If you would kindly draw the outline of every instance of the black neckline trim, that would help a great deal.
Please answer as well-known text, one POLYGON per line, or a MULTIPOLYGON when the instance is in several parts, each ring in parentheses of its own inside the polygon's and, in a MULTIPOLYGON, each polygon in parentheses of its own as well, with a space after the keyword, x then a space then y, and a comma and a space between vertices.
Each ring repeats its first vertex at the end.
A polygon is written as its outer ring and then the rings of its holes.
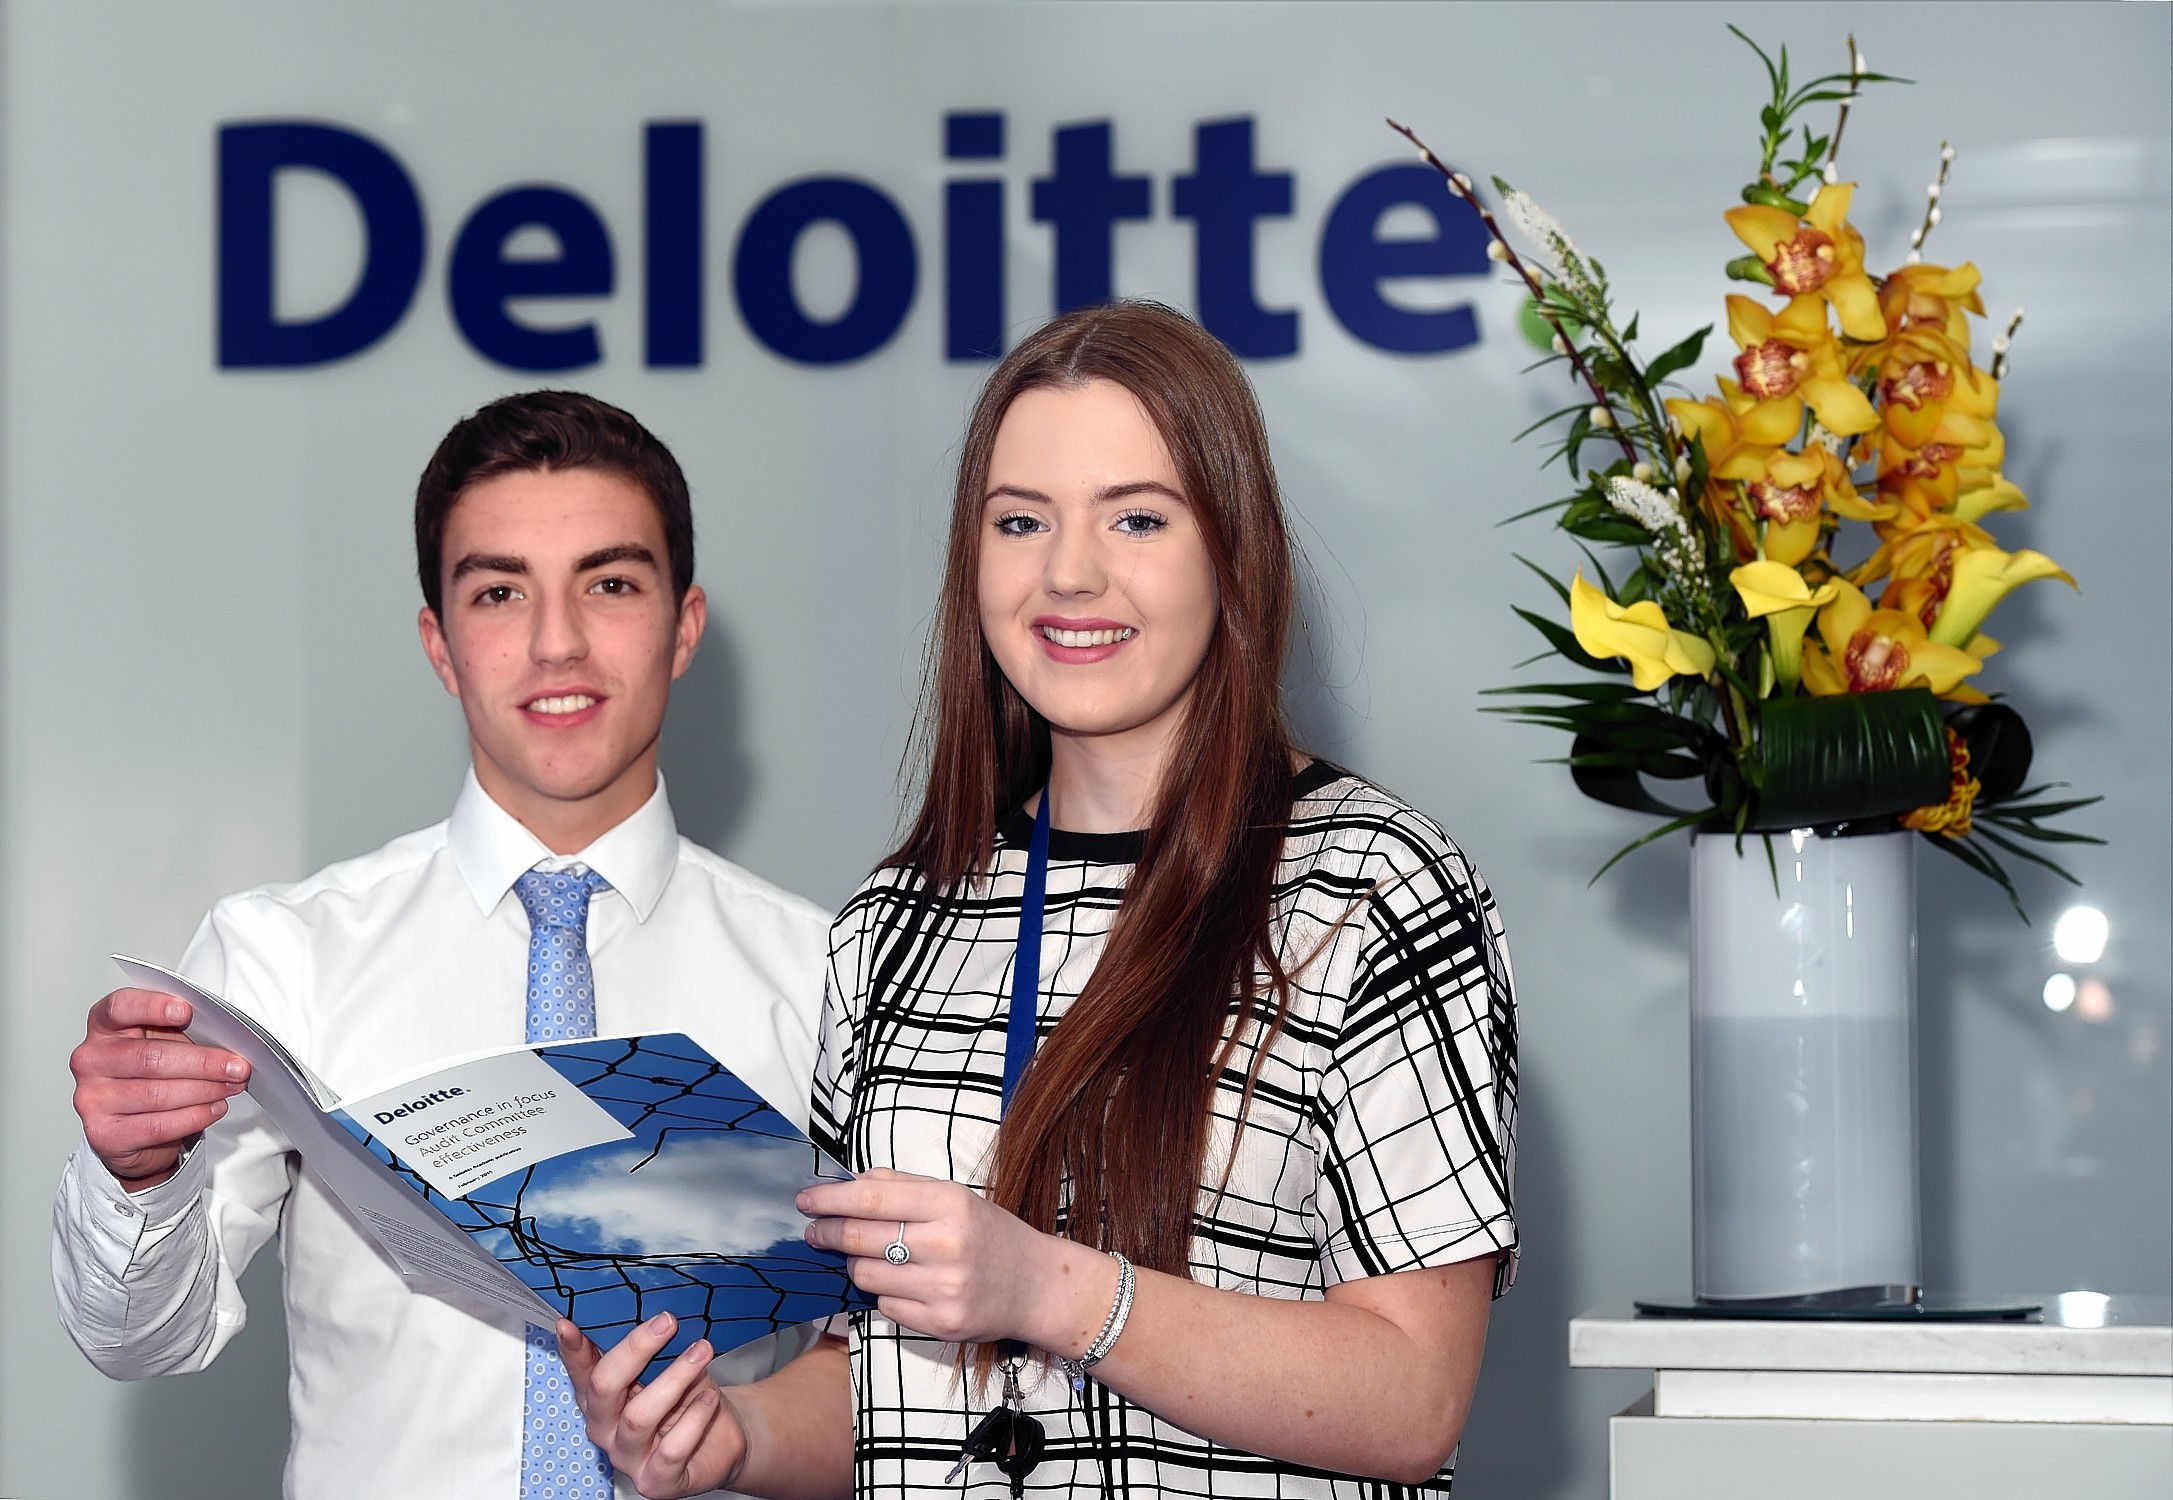
MULTIPOLYGON (((1116 865, 1137 863, 1144 848, 1144 830, 1103 833, 1090 833, 1051 828, 1050 851, 1051 860, 1116 865)), ((1314 759, 1292 779, 1293 802, 1310 794, 1351 773, 1323 759, 1314 759)), ((1021 804, 998 815, 996 829, 999 847, 1028 848, 1034 823, 1021 804)))

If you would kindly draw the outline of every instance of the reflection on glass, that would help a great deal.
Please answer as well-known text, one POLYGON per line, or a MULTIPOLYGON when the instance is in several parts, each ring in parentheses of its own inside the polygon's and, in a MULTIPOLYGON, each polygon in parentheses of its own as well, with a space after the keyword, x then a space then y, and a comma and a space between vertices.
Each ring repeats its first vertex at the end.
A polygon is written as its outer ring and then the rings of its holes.
POLYGON ((2082 981, 2076 992, 2076 1014, 2086 1022, 2096 1024, 2108 1021, 2114 1015, 2115 1007, 2110 989, 2103 980, 2093 976, 2082 981))
POLYGON ((2103 955, 2109 934, 2109 922, 2102 910, 2088 905, 2076 905, 2062 914, 2055 927, 2053 940, 2056 953, 2067 963, 2082 965, 2095 964, 2103 955))
POLYGON ((2045 982, 2042 994, 2043 1002, 2048 1009, 2056 1013, 2064 1012, 2074 1003, 2078 988, 2073 977, 2065 972, 2055 972, 2045 982))
POLYGON ((2057 1321, 2065 1326, 2079 1328, 2104 1327, 2110 1298, 2107 1294, 2085 1290, 2071 1290, 2060 1294, 2055 1298, 2057 1321))

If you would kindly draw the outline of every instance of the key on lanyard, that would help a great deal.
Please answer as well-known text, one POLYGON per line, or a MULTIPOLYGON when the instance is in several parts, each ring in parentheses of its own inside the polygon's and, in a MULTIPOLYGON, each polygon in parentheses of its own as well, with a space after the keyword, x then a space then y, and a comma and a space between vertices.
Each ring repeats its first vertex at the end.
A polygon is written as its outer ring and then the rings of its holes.
MULTIPOLYGON (((1009 1010, 1007 1014, 1005 1059, 1000 1108, 1005 1113, 1026 1067, 1034 1055, 1050 831, 1050 795, 1044 787, 1034 822, 1022 899, 1009 1010)), ((1023 1496, 1025 1477, 1037 1464, 1045 1445, 1045 1432, 1039 1420, 1025 1412, 1017 1375, 1026 1352, 1023 1345, 1009 1339, 1002 1343, 1003 1402, 974 1425, 966 1437, 960 1456, 943 1478, 946 1484, 956 1481, 972 1462, 993 1461, 1009 1478, 1013 1496, 1023 1496)))

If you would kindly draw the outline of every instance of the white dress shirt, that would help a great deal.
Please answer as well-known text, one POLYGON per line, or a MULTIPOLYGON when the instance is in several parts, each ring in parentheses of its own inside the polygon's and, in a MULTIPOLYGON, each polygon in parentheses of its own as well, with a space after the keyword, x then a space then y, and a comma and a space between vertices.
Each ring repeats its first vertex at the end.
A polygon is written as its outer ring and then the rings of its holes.
MULTIPOLYGON (((287 886, 268 886, 220 900, 178 966, 192 980, 250 1013, 343 1097, 445 1056, 524 1042, 530 922, 510 887, 529 868, 585 863, 611 883, 592 900, 588 929, 600 1035, 684 1031, 804 1127, 822 996, 829 919, 823 911, 678 837, 662 783, 641 809, 572 859, 558 859, 482 790, 471 770, 449 820, 287 886)), ((282 1241, 293 1435, 284 1492, 308 1500, 518 1496, 524 1400, 523 1329, 511 1320, 495 1326, 409 1288, 248 1097, 240 1094, 171 1180, 131 1196, 84 1144, 67 1164, 56 1200, 53 1269, 64 1325, 95 1366, 126 1380, 203 1369, 246 1322, 236 1278, 275 1233, 282 1241)), ((746 1379, 766 1371, 771 1352, 758 1344, 738 1368, 719 1375, 746 1379)))

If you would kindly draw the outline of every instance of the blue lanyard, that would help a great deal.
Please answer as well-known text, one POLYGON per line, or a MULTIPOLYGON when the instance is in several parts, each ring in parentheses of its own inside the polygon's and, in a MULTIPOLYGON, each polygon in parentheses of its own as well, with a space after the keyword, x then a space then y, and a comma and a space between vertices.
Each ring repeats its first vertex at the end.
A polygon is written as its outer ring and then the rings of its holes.
POLYGON ((1044 918, 1050 835, 1050 793, 1044 787, 1032 831, 1018 932, 1006 1036, 1005 1061, 1001 1092, 1001 1111, 1006 1113, 1021 1078, 1036 1049, 1036 1037, 1041 946, 1044 918))
MULTIPOLYGON (((1001 1090, 1000 1116, 1006 1113, 1023 1074, 1036 1049, 1041 940, 1043 932, 1050 835, 1050 792, 1044 787, 1030 840, 1006 1030, 1005 1062, 1001 1090)), ((1025 1343, 1014 1339, 999 1340, 999 1352, 1006 1361, 1022 1360, 1027 1351, 1025 1343)))

